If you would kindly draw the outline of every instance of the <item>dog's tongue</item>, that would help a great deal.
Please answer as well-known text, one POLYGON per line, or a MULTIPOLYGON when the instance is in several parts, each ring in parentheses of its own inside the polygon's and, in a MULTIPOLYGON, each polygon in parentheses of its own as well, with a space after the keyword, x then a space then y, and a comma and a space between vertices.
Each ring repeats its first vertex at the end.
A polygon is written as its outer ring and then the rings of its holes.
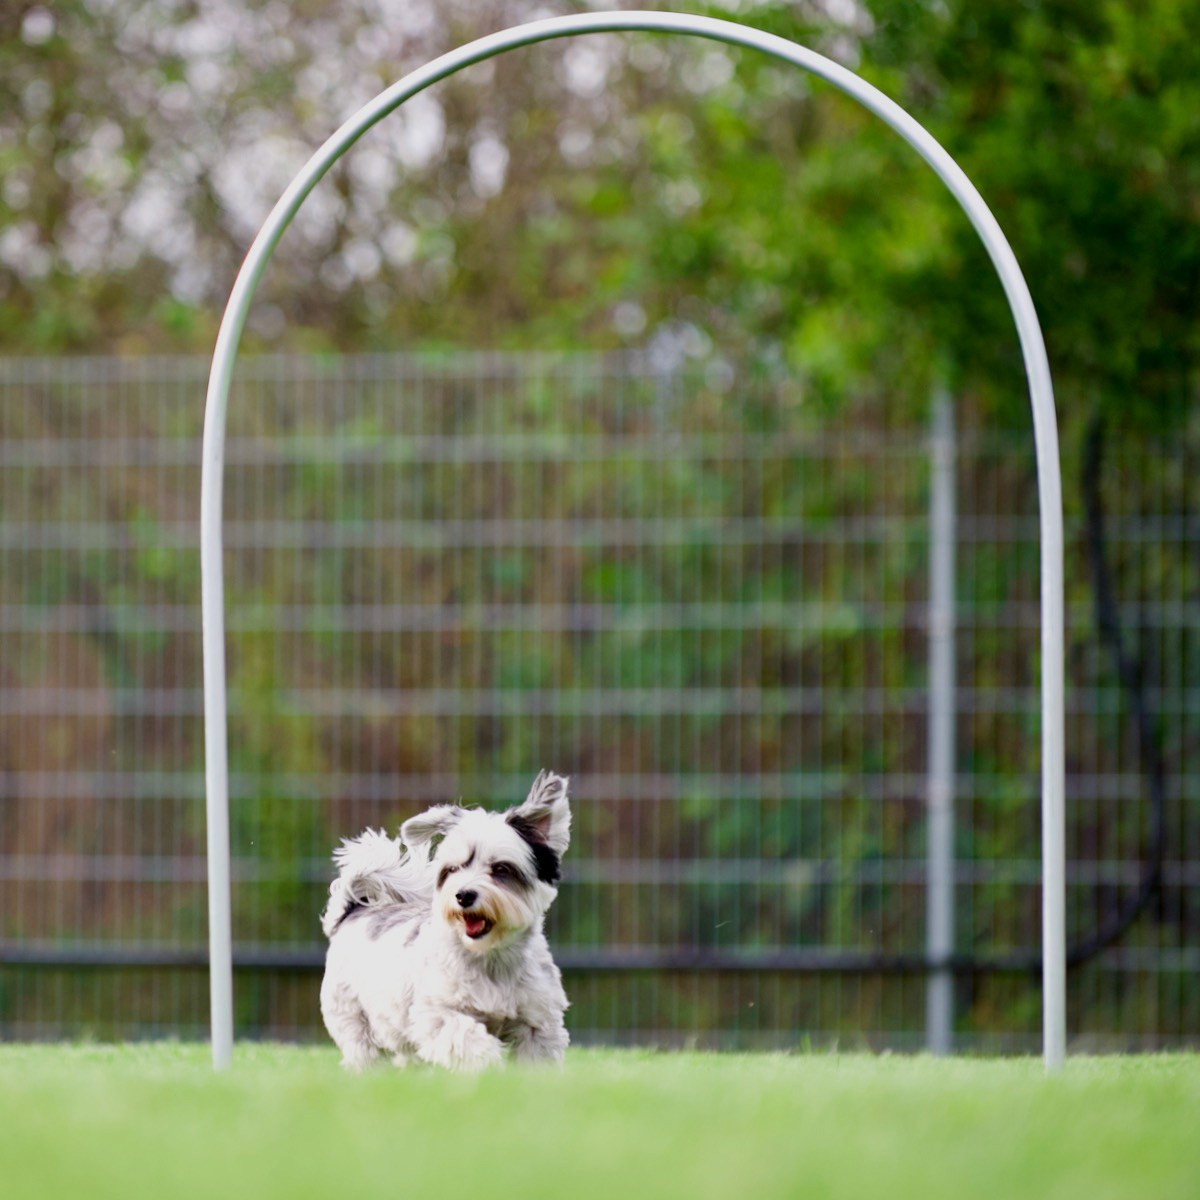
POLYGON ((465 914, 464 919, 465 929, 468 935, 473 938, 481 934, 487 925, 486 918, 476 914, 465 914))

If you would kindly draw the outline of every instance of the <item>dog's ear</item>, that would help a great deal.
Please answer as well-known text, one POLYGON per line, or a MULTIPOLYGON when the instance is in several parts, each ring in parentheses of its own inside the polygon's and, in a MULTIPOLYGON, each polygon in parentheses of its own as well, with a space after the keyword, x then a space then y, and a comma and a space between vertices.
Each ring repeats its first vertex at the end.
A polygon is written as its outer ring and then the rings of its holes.
POLYGON ((568 799, 569 778, 542 770, 535 780, 528 796, 522 805, 509 811, 506 818, 524 836, 531 837, 547 846, 560 858, 569 846, 571 818, 568 799))
POLYGON ((421 850, 428 857, 430 844, 436 836, 444 836, 462 817, 464 810, 457 805, 437 805, 420 814, 405 821, 400 828, 400 838, 409 851, 421 858, 421 850))

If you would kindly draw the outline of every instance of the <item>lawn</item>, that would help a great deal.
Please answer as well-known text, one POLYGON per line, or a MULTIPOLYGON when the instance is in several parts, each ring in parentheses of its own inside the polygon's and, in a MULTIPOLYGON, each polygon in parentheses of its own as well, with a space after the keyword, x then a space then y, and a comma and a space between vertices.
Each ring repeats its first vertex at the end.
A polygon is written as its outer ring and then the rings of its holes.
POLYGON ((1200 1197, 1200 1056, 1071 1059, 1064 1077, 1046 1079, 1038 1061, 883 1057, 852 1055, 747 1056, 605 1051, 572 1051, 564 1071, 510 1069, 475 1078, 386 1068, 356 1078, 341 1073, 333 1050, 239 1045, 232 1070, 214 1075, 204 1046, 152 1044, 135 1046, 0 1046, 0 1193, 5 1198, 129 1198, 406 1197, 709 1197, 1000 1198, 1185 1198, 1200 1197))

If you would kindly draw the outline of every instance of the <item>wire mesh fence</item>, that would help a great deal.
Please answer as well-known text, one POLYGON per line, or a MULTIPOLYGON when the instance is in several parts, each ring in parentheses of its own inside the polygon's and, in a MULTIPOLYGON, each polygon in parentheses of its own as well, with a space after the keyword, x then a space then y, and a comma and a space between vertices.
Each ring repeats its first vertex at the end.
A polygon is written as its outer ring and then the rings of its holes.
MULTIPOLYGON (((771 371, 624 357, 461 355, 245 358, 232 397, 226 473, 226 553, 237 1030, 242 1037, 318 1038, 319 924, 336 839, 448 800, 508 806, 543 765, 573 776, 574 839, 548 932, 566 978, 575 1041, 728 1047, 925 1045, 931 436, 927 428, 890 425, 868 411, 814 414, 798 383, 771 371)), ((207 1019, 202 701, 198 561, 199 439, 207 361, 82 359, 0 363, 0 1035, 6 1038, 204 1036, 207 1019)), ((1065 442, 1068 501, 1068 896, 1070 937, 1082 961, 1071 975, 1069 1023, 1076 1046, 1152 1048, 1200 1042, 1200 534, 1197 500, 1200 428, 1166 446, 1122 431, 1065 442)), ((954 1045, 966 1049, 1033 1050, 1040 1033, 1038 578, 1035 470, 1030 433, 965 430, 956 435, 954 1045)))

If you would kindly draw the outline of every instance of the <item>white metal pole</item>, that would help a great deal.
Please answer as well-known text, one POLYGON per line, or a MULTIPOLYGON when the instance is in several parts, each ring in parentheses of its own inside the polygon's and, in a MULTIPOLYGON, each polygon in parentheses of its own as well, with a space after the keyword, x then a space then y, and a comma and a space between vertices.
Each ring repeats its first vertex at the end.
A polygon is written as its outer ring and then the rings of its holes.
POLYGON ((998 273, 1016 323, 1029 384, 1037 452, 1041 532, 1043 735, 1043 953, 1045 1062, 1050 1070, 1061 1066, 1065 1050, 1065 934, 1063 908, 1063 611, 1061 486, 1057 427, 1049 365, 1032 300, 1011 248, 983 199, 953 159, 918 122, 872 85, 832 60, 780 37, 747 26, 697 15, 633 11, 591 13, 547 18, 486 36, 441 56, 401 79, 359 110, 323 144, 290 183, 260 229, 235 282, 218 335, 206 401, 201 510, 202 622, 204 639, 207 803, 209 830, 210 932, 214 1063, 228 1063, 232 1025, 231 946, 229 931, 229 863, 221 513, 221 479, 227 400, 237 346, 253 294, 275 246, 305 198, 334 162, 374 124, 418 92, 466 67, 518 47, 580 34, 635 31, 687 34, 760 51, 813 73, 859 101, 905 139, 944 181, 979 234, 998 273))
POLYGON ((948 1055, 953 1049, 954 975, 946 961, 954 950, 954 849, 955 711, 955 455, 953 414, 949 394, 940 385, 934 397, 931 445, 928 770, 927 871, 927 955, 932 962, 945 964, 931 969, 927 981, 926 1012, 927 1048, 935 1055, 948 1055))

